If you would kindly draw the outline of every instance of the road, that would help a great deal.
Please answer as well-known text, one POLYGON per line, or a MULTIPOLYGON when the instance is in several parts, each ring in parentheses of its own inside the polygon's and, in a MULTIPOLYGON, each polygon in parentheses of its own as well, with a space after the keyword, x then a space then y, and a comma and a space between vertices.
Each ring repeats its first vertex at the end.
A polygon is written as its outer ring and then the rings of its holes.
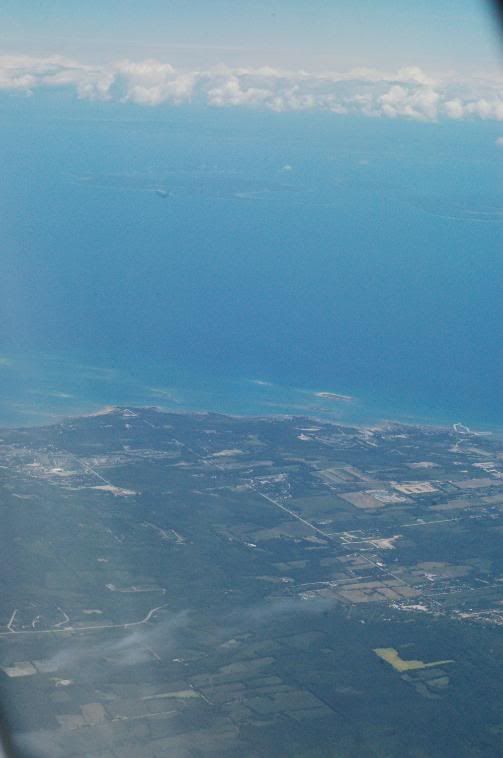
POLYGON ((141 625, 148 623, 154 614, 163 608, 167 607, 168 604, 163 604, 150 610, 143 619, 137 621, 120 624, 110 624, 85 626, 56 628, 40 630, 33 629, 31 630, 14 630, 11 626, 17 612, 17 608, 13 613, 7 627, 9 631, 0 633, 1 637, 16 635, 43 634, 50 634, 70 632, 95 631, 106 629, 125 629, 141 625))

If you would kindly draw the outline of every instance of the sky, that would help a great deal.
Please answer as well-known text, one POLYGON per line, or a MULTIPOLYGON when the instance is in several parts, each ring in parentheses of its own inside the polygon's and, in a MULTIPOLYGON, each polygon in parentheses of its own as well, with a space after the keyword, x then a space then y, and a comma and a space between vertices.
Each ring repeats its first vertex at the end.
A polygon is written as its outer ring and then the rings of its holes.
POLYGON ((341 0, 169 0, 85 0, 3 0, 0 10, 1 46, 6 53, 41 55, 58 54, 71 55, 94 63, 124 56, 136 59, 158 57, 178 65, 196 65, 222 63, 260 66, 293 65, 311 69, 360 66, 420 66, 429 71, 450 70, 477 73, 495 71, 498 45, 488 0, 426 0, 420 3, 409 0, 361 0, 351 3, 341 0))

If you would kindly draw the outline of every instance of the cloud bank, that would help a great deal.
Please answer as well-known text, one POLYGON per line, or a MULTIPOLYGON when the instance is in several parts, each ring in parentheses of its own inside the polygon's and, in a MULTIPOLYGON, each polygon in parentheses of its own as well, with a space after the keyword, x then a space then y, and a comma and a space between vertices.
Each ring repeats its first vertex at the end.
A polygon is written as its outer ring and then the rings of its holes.
POLYGON ((164 104, 179 105, 194 102, 213 107, 252 107, 279 112, 319 110, 344 115, 362 115, 370 117, 401 118, 432 122, 442 119, 477 119, 503 121, 503 79, 459 79, 451 75, 433 79, 415 65, 391 73, 369 68, 359 68, 344 72, 315 72, 282 70, 265 66, 257 68, 235 68, 222 65, 199 70, 183 70, 156 60, 137 62, 124 60, 102 65, 90 65, 60 56, 38 58, 26 56, 0 56, 0 91, 29 94, 41 89, 70 88, 82 99, 131 103, 148 106, 164 104))

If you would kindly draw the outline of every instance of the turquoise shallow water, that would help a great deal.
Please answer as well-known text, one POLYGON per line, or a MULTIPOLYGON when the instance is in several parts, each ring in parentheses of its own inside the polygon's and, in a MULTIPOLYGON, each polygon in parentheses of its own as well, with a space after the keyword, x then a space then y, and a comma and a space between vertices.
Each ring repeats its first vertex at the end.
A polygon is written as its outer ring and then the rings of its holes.
MULTIPOLYGON (((161 366, 142 364, 141 370, 132 371, 112 365, 86 363, 84 359, 76 360, 63 355, 6 355, 0 364, 0 426, 28 426, 52 423, 64 418, 95 412, 109 405, 138 406, 155 406, 167 411, 210 411, 240 415, 305 415, 348 424, 371 424, 386 420, 393 420, 409 423, 448 425, 460 421, 474 423, 470 418, 428 414, 428 409, 392 406, 373 398, 343 394, 340 389, 323 385, 312 387, 288 386, 255 377, 203 376, 172 363, 161 366), (322 397, 318 393, 335 392, 339 397, 322 397)), ((477 428, 502 428, 497 424, 476 423, 477 428)))
POLYGON ((123 368, 72 361, 65 357, 52 355, 18 355, 4 358, 0 376, 1 382, 0 425, 25 425, 50 423, 63 417, 92 413, 106 405, 154 405, 170 411, 212 411, 242 415, 294 414, 305 415, 318 415, 326 418, 356 420, 370 415, 369 408, 363 410, 361 400, 356 398, 340 399, 319 397, 316 393, 324 389, 288 387, 255 377, 229 377, 201 376, 194 372, 175 365, 153 366, 143 365, 141 371, 131 372, 123 368))
POLYGON ((1 423, 35 423, 109 404, 147 404, 238 413, 292 412, 321 413, 349 420, 374 420, 383 417, 503 427, 502 183, 501 152, 494 144, 500 130, 492 123, 426 124, 308 114, 266 114, 238 110, 146 109, 36 96, 28 100, 0 98, 2 119, 0 147, 2 249, 0 271, 0 407, 1 423), (320 390, 355 396, 353 403, 323 403, 312 394, 320 390))

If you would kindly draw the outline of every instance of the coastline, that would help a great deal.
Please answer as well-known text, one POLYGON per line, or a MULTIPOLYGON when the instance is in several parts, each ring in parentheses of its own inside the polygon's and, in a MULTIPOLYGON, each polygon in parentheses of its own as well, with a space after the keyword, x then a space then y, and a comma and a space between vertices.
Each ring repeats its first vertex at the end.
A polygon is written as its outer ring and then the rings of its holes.
POLYGON ((300 416, 337 424, 362 427, 390 424, 418 427, 451 429, 456 423, 480 433, 503 434, 503 422, 490 423, 447 409, 440 413, 431 408, 405 407, 344 386, 304 387, 297 384, 289 385, 268 379, 238 376, 204 375, 167 360, 163 365, 139 363, 141 370, 134 373, 118 365, 90 364, 82 355, 71 358, 54 355, 10 355, 3 357, 0 367, 0 428, 15 428, 44 426, 72 418, 101 413, 108 407, 156 407, 165 412, 197 413, 210 412, 239 417, 273 417, 300 416))
POLYGON ((392 428, 451 433, 457 433, 460 439, 464 439, 489 436, 494 439, 503 439, 503 429, 495 427, 489 429, 466 427, 464 431, 459 431, 456 427, 465 425, 458 422, 451 423, 395 418, 370 419, 357 421, 309 414, 272 412, 268 413, 234 413, 209 409, 173 408, 149 404, 122 404, 118 405, 106 405, 91 411, 74 412, 69 414, 53 415, 51 419, 43 423, 6 424, 0 419, 0 430, 33 429, 49 427, 82 419, 101 417, 111 414, 130 412, 132 416, 142 411, 151 410, 164 415, 197 416, 208 416, 215 415, 238 420, 268 420, 301 419, 316 423, 347 427, 354 429, 369 431, 378 431, 392 428))

